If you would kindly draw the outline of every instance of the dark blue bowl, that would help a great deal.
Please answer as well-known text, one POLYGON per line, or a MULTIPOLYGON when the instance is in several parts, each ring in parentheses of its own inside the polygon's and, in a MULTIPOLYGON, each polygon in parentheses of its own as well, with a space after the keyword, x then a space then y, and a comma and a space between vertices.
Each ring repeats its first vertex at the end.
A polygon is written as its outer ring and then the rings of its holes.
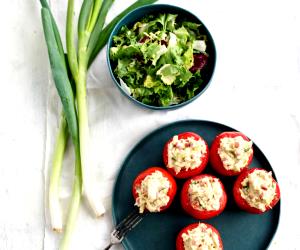
POLYGON ((208 87, 212 78, 214 72, 216 61, 216 51, 214 42, 212 37, 210 33, 203 23, 198 17, 186 10, 175 6, 163 4, 156 4, 152 5, 148 5, 138 8, 134 10, 129 13, 119 21, 113 30, 110 36, 108 41, 107 52, 107 62, 112 79, 115 84, 123 94, 135 103, 140 106, 151 109, 158 110, 168 110, 175 109, 181 107, 190 103, 200 96, 208 87), (207 36, 207 52, 209 56, 207 65, 201 70, 201 74, 203 82, 193 98, 179 104, 164 107, 148 105, 141 102, 126 93, 121 87, 119 82, 113 72, 113 66, 110 60, 110 49, 112 45, 113 41, 113 37, 118 34, 121 27, 125 25, 130 27, 131 26, 145 16, 152 14, 156 15, 160 13, 165 13, 178 14, 179 17, 186 19, 190 21, 203 24, 199 28, 201 33, 207 36))

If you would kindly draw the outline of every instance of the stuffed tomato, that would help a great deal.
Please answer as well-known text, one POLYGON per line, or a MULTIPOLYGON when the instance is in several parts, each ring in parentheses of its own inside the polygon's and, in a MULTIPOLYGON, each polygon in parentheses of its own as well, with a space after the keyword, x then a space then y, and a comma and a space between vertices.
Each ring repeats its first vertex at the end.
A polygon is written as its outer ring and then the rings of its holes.
POLYGON ((133 195, 135 200, 135 206, 139 207, 139 212, 142 213, 145 211, 154 212, 160 212, 168 208, 171 204, 175 196, 177 190, 177 186, 175 181, 172 175, 162 168, 158 167, 150 167, 139 174, 135 179, 133 183, 132 190, 133 195))
POLYGON ((278 183, 274 180, 272 176, 272 172, 267 172, 266 170, 259 168, 254 168, 242 173, 237 179, 234 184, 233 193, 236 204, 242 209, 248 212, 258 214, 263 213, 271 209, 276 205, 280 198, 280 191, 278 183))
POLYGON ((247 169, 251 162, 253 157, 253 153, 252 142, 243 134, 239 132, 223 132, 216 137, 213 142, 210 149, 210 163, 213 169, 217 172, 222 175, 228 176, 232 176, 237 175, 247 169))
POLYGON ((182 189, 181 194, 181 205, 185 212, 197 219, 208 219, 216 216, 220 214, 225 208, 227 201, 227 196, 223 185, 219 179, 211 175, 204 174, 197 176, 193 177, 185 182, 182 189))
POLYGON ((216 228, 215 228, 211 225, 204 223, 193 223, 182 229, 178 235, 176 239, 176 250, 185 250, 204 249, 208 249, 223 250, 223 245, 220 234, 219 233, 216 228))
POLYGON ((192 132, 186 132, 174 136, 165 144, 163 152, 163 159, 166 166, 168 170, 171 174, 177 178, 188 178, 199 174, 203 171, 206 166, 208 162, 208 158, 209 150, 207 143, 197 134, 192 132))

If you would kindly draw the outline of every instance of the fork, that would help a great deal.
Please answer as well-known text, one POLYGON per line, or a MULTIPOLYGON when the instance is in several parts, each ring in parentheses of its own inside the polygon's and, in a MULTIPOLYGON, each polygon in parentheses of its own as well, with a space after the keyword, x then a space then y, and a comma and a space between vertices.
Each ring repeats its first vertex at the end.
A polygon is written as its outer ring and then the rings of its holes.
POLYGON ((138 210, 136 209, 132 212, 124 219, 117 225, 110 235, 110 243, 106 248, 105 246, 104 250, 107 250, 111 248, 111 246, 117 244, 121 243, 127 233, 132 229, 143 219, 144 215, 145 214, 140 214, 138 210))

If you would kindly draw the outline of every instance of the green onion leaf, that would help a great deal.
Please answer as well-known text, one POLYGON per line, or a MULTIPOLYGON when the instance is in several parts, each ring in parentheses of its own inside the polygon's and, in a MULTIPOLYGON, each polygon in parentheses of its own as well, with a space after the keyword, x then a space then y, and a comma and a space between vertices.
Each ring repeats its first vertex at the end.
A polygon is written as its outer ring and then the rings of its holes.
MULTIPOLYGON (((48 4, 46 0, 40 0, 41 5, 49 11, 51 18, 52 26, 56 42, 56 43, 58 47, 59 53, 63 59, 64 55, 64 51, 61 39, 57 25, 52 14, 48 4)), ((66 68, 66 63, 65 66, 66 68)))
POLYGON ((67 55, 70 69, 73 76, 76 76, 78 72, 78 63, 76 50, 74 42, 74 32, 73 25, 74 5, 74 0, 69 0, 68 3, 67 16, 66 35, 66 39, 67 55))
POLYGON ((104 2, 101 8, 97 21, 93 30, 91 34, 89 42, 87 52, 89 58, 96 45, 99 39, 100 37, 101 39, 101 32, 104 25, 107 14, 110 8, 114 1, 115 0, 104 0, 104 2))
POLYGON ((87 29, 87 30, 90 34, 93 30, 98 17, 98 15, 102 5, 102 0, 94 0, 94 6, 92 12, 92 13, 87 29))
POLYGON ((90 20, 93 7, 93 0, 84 0, 80 11, 78 23, 78 34, 84 33, 88 25, 89 21, 90 20))
POLYGON ((64 57, 62 58, 59 52, 58 46, 55 37, 54 33, 51 19, 51 15, 48 9, 42 7, 42 18, 44 30, 44 33, 48 49, 48 51, 54 82, 56 86, 59 95, 62 102, 68 124, 69 130, 73 140, 73 143, 78 143, 78 131, 77 118, 76 114, 74 97, 73 92, 66 68, 64 66, 65 62, 64 57))

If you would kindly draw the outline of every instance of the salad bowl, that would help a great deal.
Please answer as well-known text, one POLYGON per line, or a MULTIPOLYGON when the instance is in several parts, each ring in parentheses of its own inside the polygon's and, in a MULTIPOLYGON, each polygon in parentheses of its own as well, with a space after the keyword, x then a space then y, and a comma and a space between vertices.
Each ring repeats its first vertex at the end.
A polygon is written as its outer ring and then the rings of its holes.
POLYGON ((216 51, 213 39, 209 31, 203 23, 198 17, 186 10, 175 6, 163 4, 157 4, 153 5, 149 5, 138 8, 129 13, 117 23, 110 36, 108 41, 107 52, 107 62, 110 74, 114 83, 120 91, 134 103, 145 108, 157 110, 169 110, 181 107, 190 103, 200 96, 208 87, 213 76, 216 62, 216 51))

